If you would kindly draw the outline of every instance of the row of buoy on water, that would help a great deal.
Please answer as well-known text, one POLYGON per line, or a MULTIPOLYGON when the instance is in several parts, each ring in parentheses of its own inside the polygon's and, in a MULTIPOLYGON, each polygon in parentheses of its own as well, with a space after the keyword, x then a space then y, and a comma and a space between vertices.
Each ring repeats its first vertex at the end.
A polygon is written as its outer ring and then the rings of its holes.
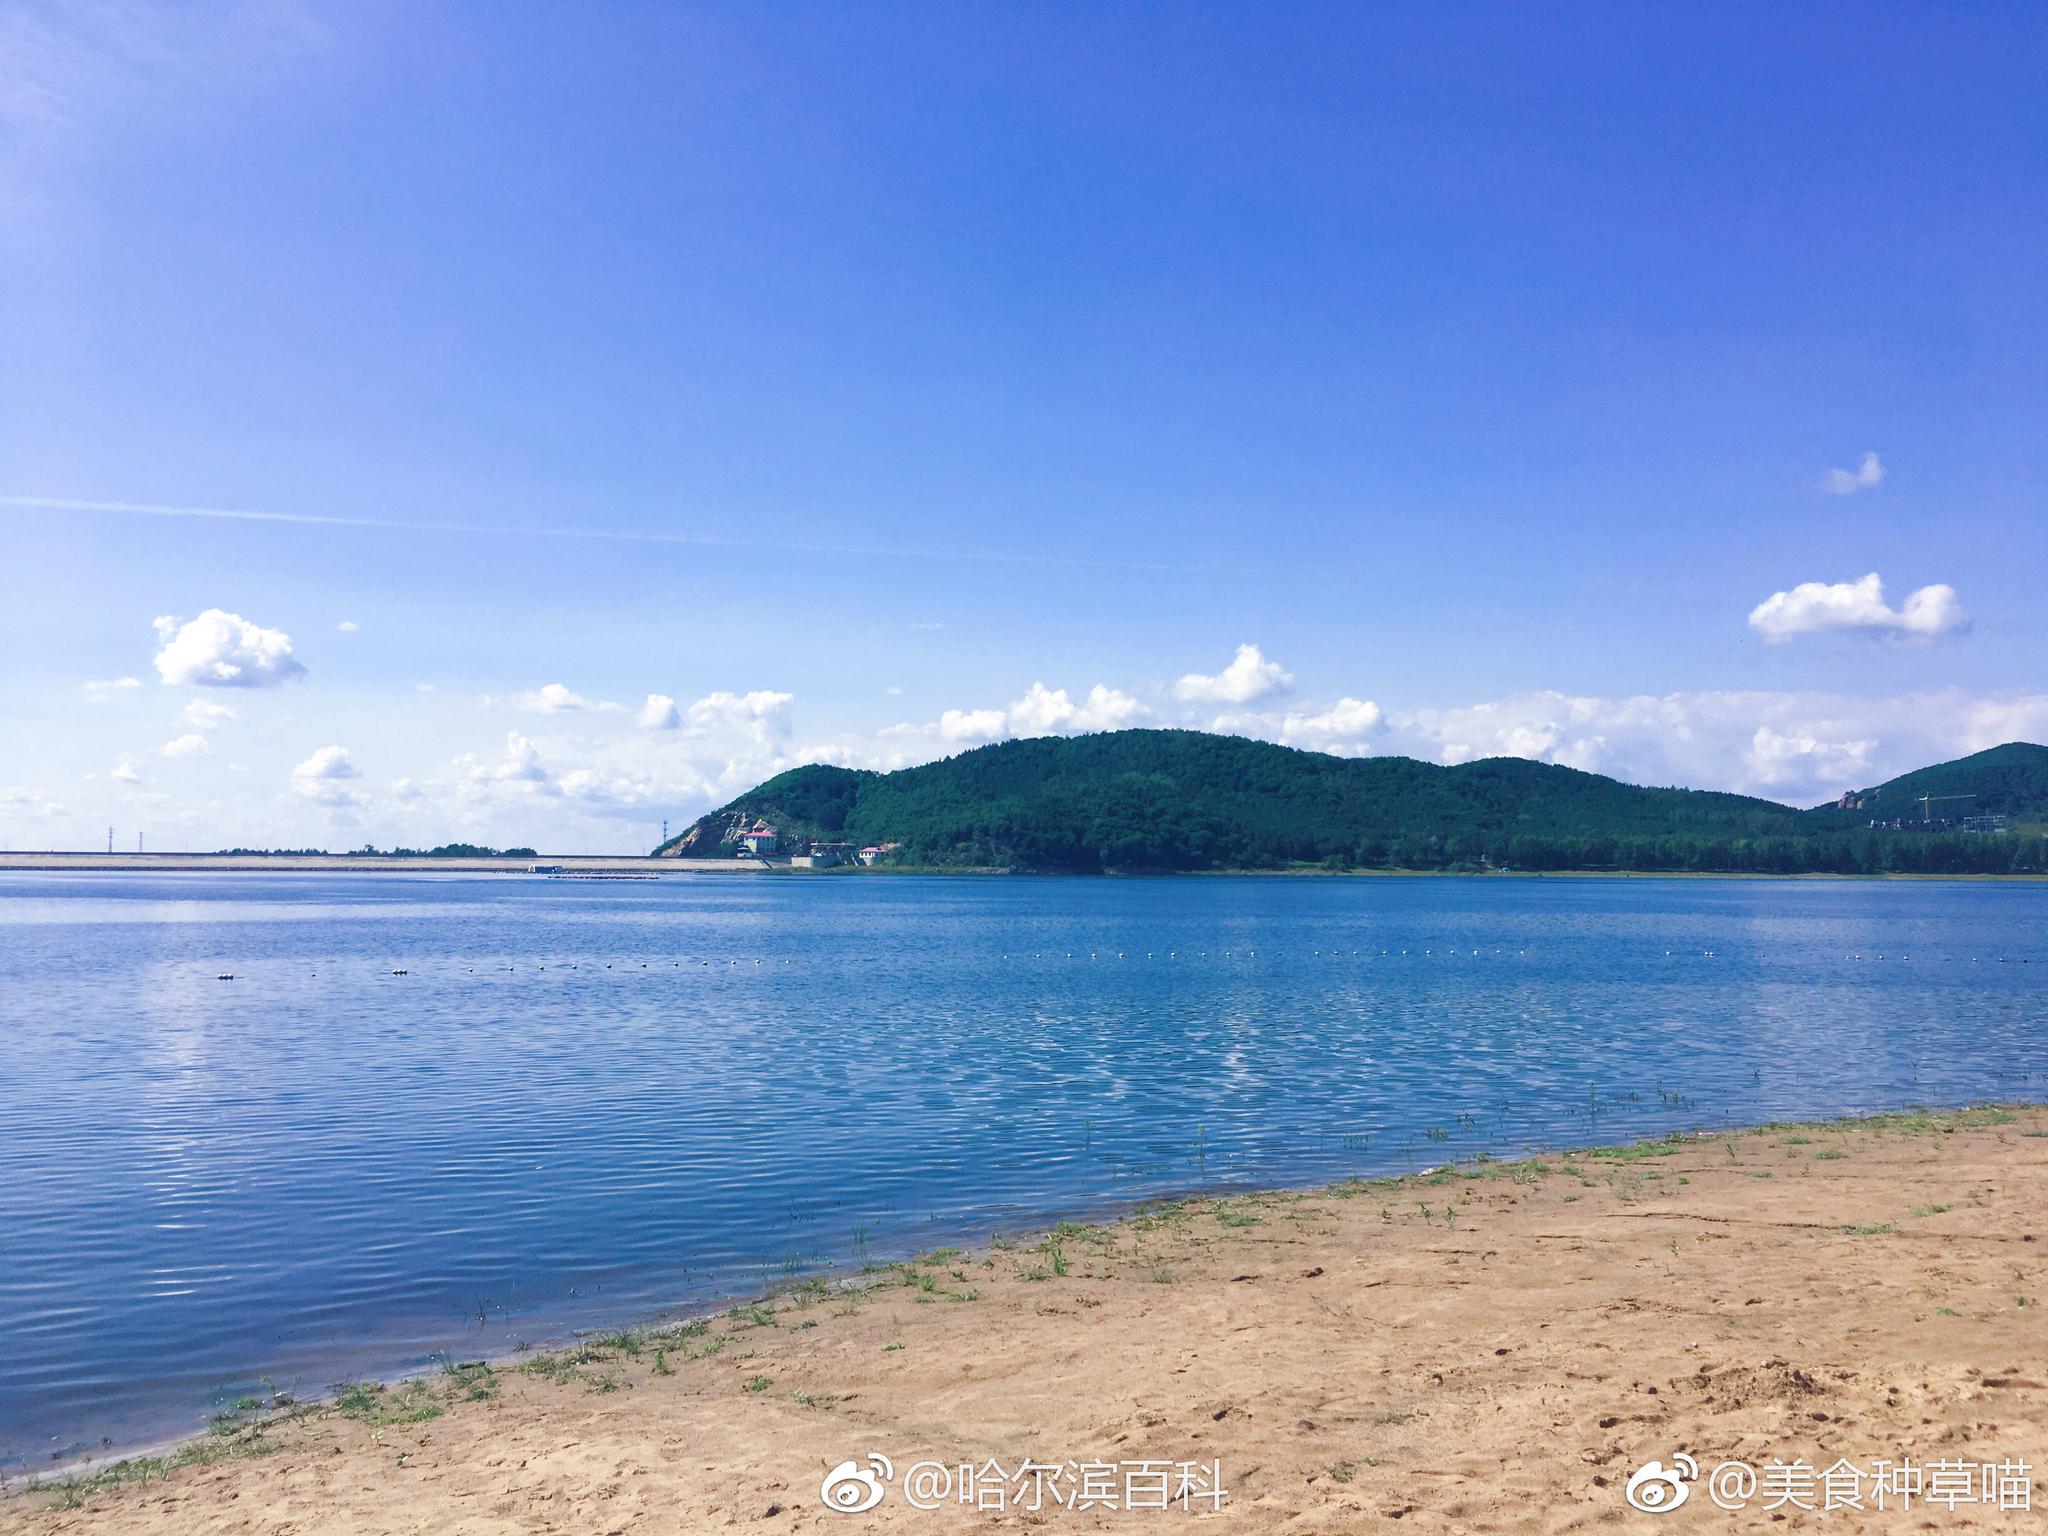
MULTIPOLYGON (((1860 961, 1868 959, 1882 961, 1888 957, 1883 953, 1873 953, 1870 957, 1858 951, 1850 956, 1851 960, 1860 961)), ((1997 964, 2011 963, 2010 958, 2005 956, 1998 956, 1993 958, 1997 964)), ((1944 963, 1953 962, 1957 957, 1944 955, 1935 958, 1944 963)), ((1909 954, 1901 954, 1895 957, 1898 961, 1910 961, 1913 957, 1909 954)), ((1981 963, 1979 956, 1970 955, 1967 962, 1972 964, 1981 963)), ((2032 963, 2029 957, 2020 957, 2017 963, 2024 965, 2032 963)))
MULTIPOLYGON (((221 981, 234 981, 238 973, 224 972, 217 974, 215 979, 221 981)), ((395 968, 388 973, 393 976, 409 976, 409 968, 395 968)), ((568 963, 559 969, 575 970, 579 968, 576 963, 568 963)), ((507 972, 516 972, 519 967, 508 965, 501 968, 507 972)), ((736 959, 728 961, 729 967, 737 968, 741 962, 736 959)), ((614 963, 606 962, 601 968, 607 970, 615 969, 614 963)), ((475 974, 476 966, 465 967, 465 974, 475 974)), ((701 961, 698 968, 710 968, 711 961, 701 961)), ((758 968, 765 963, 757 957, 752 963, 758 968)), ((638 968, 651 969, 649 962, 640 962, 638 968)), ((683 962, 671 962, 671 968, 682 968, 683 962)), ((549 968, 545 965, 537 965, 534 969, 544 972, 549 968)), ((791 960, 784 958, 780 964, 786 967, 792 964, 791 960)), ((320 973, 316 971, 310 974, 316 976, 320 973)))
MULTIPOLYGON (((1420 950, 1381 948, 1380 957, 1438 956, 1436 947, 1425 947, 1420 950)), ((1447 959, 1480 957, 1483 950, 1448 948, 1440 952, 1447 959)), ((1370 951, 1333 949, 1327 952, 1330 959, 1371 957, 1370 951)), ((1856 961, 1872 960, 1883 961, 1888 957, 1884 952, 1855 952, 1846 958, 1856 961)), ((1525 948, 1512 950, 1496 946, 1491 953, 1495 956, 1527 957, 1529 951, 1525 948)), ((1086 950, 1086 960, 1099 961, 1109 952, 1098 949, 1086 950)), ((1130 960, 1135 952, 1118 949, 1112 957, 1118 961, 1130 960)), ((1717 958, 1718 950, 1706 949, 1696 952, 1698 958, 1717 958)), ((237 972, 220 972, 215 979, 221 981, 237 980, 237 972)), ((1055 957, 1071 960, 1082 952, 1067 949, 1055 957)), ((702 959, 693 969, 713 969, 714 961, 702 959)), ((388 973, 393 976, 409 976, 409 968, 394 968, 388 973)), ((727 969, 740 969, 742 960, 736 958, 727 960, 727 969)), ((1182 958, 1178 949, 1168 949, 1165 958, 1171 960, 1182 958)), ((1240 951, 1224 950, 1220 955, 1228 960, 1237 958, 1240 951)), ((1143 959, 1149 961, 1159 959, 1157 951, 1143 951, 1143 959)), ((579 963, 569 962, 556 968, 573 971, 579 969, 579 963)), ((1253 948, 1241 952, 1247 959, 1256 959, 1259 952, 1253 948)), ((1208 959, 1212 951, 1205 949, 1195 953, 1195 958, 1208 959)), ((1032 961, 1044 961, 1047 952, 1034 951, 1032 961)), ((604 962, 601 968, 608 971, 617 968, 618 962, 604 962)), ((1991 957, 1999 964, 2011 963, 2010 956, 1991 957)), ((1680 952, 1668 949, 1663 952, 1666 958, 1680 957, 1680 952)), ((756 956, 751 964, 761 969, 767 962, 756 956)), ((1903 953, 1893 957, 1900 961, 1911 961, 1912 955, 1903 953)), ((669 968, 683 969, 686 962, 674 960, 669 968)), ((1326 952, 1318 948, 1312 952, 1313 957, 1322 958, 1326 952)), ((1944 962, 1954 961, 1957 957, 1945 955, 1936 958, 1944 962)), ((649 962, 639 962, 637 969, 653 969, 649 962)), ((2017 963, 2024 965, 2032 963, 2029 957, 2019 957, 2017 963)), ((779 962, 782 967, 793 965, 792 959, 784 958, 779 962)), ((505 972, 517 972, 517 965, 502 966, 505 972)), ((1980 963, 1980 956, 1970 955, 1967 963, 1980 963)), ((549 967, 544 963, 533 968, 544 973, 549 967)), ((475 974, 477 967, 466 967, 466 974, 475 974)), ((1006 953, 1000 957, 1005 961, 1014 959, 1006 953)))
MULTIPOLYGON (((1328 952, 1330 959, 1357 957, 1370 952, 1353 949, 1348 951, 1332 950, 1328 952)), ((1091 961, 1101 958, 1102 951, 1090 950, 1086 957, 1091 961)), ((1117 960, 1130 959, 1130 952, 1120 950, 1114 955, 1117 960)), ((1443 952, 1447 958, 1456 958, 1461 952, 1455 949, 1448 949, 1443 952)), ((1044 951, 1033 952, 1032 959, 1036 961, 1045 959, 1044 951)), ((1227 950, 1222 952, 1224 958, 1236 958, 1237 951, 1227 950)), ((1150 960, 1157 958, 1156 951, 1146 951, 1143 958, 1150 960)), ((1178 950, 1168 950, 1166 959, 1179 958, 1178 950)), ((1075 959, 1075 951, 1069 950, 1062 953, 1065 959, 1075 959)), ((1210 951, 1201 949, 1196 958, 1209 958, 1210 951)), ((1420 952, 1427 957, 1437 952, 1432 948, 1425 948, 1420 952)), ((1257 958, 1257 950, 1246 950, 1246 958, 1257 958)), ((1384 957, 1395 953, 1387 948, 1378 952, 1384 957)), ((1322 957, 1325 952, 1319 949, 1312 952, 1313 957, 1322 957)), ((1508 952, 1497 947, 1492 953, 1499 956, 1508 952)), ((1411 950, 1403 949, 1398 952, 1401 956, 1410 956, 1411 950)), ((1468 952, 1471 957, 1482 954, 1478 948, 1468 952)), ((1006 953, 1000 957, 1006 962, 1014 957, 1006 953)), ((1519 956, 1526 956, 1527 949, 1514 951, 1519 956)))
MULTIPOLYGON (((1439 950, 1434 946, 1426 946, 1420 950, 1385 948, 1379 951, 1382 958, 1394 958, 1419 954, 1435 959, 1440 953, 1448 962, 1457 958, 1479 958, 1484 950, 1463 950, 1459 948, 1446 948, 1439 950)), ((1372 958, 1372 950, 1343 950, 1336 948, 1326 951, 1317 949, 1311 951, 1312 958, 1329 958, 1333 961, 1341 961, 1345 958, 1372 958)), ((1106 950, 1102 947, 1084 951, 1090 961, 1102 961, 1103 956, 1113 956, 1118 961, 1126 961, 1136 955, 1138 950, 1106 950)), ((1691 958, 1697 956, 1707 961, 1717 958, 1721 950, 1665 950, 1665 958, 1691 958)), ((1854 961, 1883 961, 1887 954, 1882 950, 1873 950, 1867 954, 1861 949, 1842 957, 1854 961)), ((1219 952, 1226 961, 1234 961, 1241 953, 1249 962, 1261 955, 1254 947, 1241 950, 1230 949, 1219 952)), ((656 967, 642 960, 637 967, 618 961, 604 961, 604 972, 622 968, 650 971, 656 967)), ((2009 965, 2012 957, 2001 953, 1996 956, 1977 956, 1973 954, 1967 958, 1970 965, 1978 965, 1983 958, 1989 958, 1999 965, 2009 965)), ((1492 953, 1501 956, 1508 954, 1525 959, 1529 951, 1524 948, 1509 949, 1504 946, 1495 946, 1492 953)), ((1053 958, 1063 958, 1069 962, 1082 950, 1058 950, 1053 953, 1053 958)), ((572 960, 555 967, 558 971, 578 971, 580 964, 572 960)), ((712 971, 714 961, 698 961, 694 967, 687 967, 698 971, 712 971)), ((1166 961, 1177 961, 1183 956, 1178 948, 1169 948, 1165 954, 1166 961)), ((221 971, 214 981, 232 981, 237 978, 233 971, 221 971)), ((728 958, 724 968, 735 972, 742 965, 738 958, 728 958)), ((1190 950, 1190 958, 1210 958, 1210 950, 1190 950)), ((1032 950, 1032 961, 1043 961, 1047 956, 1047 950, 1032 950)), ((409 967, 398 967, 390 973, 396 977, 413 974, 409 967)), ((1159 950, 1144 950, 1146 961, 1157 961, 1159 950)), ((687 964, 682 961, 671 961, 667 968, 682 971, 687 964)), ((1956 961, 1954 954, 1936 954, 1937 961, 1956 961)), ((2016 962, 2020 965, 2033 965, 2031 956, 2019 956, 2016 962)), ((752 956, 756 970, 767 964, 759 956, 752 956)), ((1911 961, 1911 954, 1895 954, 1896 961, 1911 961)), ((507 971, 519 971, 515 964, 492 968, 507 971)), ((466 975, 474 975, 478 967, 465 967, 466 975)), ((535 971, 547 971, 546 965, 535 965, 535 971)), ((1003 954, 1004 961, 1011 961, 1015 954, 1003 954)), ((793 965, 793 961, 784 958, 783 966, 793 965)), ((593 964, 589 967, 594 971, 601 968, 593 964)), ((313 970, 315 977, 320 974, 313 970)))

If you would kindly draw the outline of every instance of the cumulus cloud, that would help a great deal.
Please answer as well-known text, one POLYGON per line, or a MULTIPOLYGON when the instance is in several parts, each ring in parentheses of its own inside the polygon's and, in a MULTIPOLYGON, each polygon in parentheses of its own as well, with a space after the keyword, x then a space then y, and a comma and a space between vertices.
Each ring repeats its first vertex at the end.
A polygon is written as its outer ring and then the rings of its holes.
MULTIPOLYGON (((1545 690, 1516 694, 1456 707, 1392 709, 1356 695, 1296 707, 1212 712, 1185 705, 1181 723, 1341 755, 1403 755, 1450 766, 1488 757, 1524 757, 1648 785, 1675 785, 1756 794, 1789 804, 1813 804, 1901 772, 2010 740, 2048 738, 2048 693, 1987 698, 1958 691, 1871 697, 1804 692, 1722 691, 1604 697, 1545 690)), ((1035 730, 1082 728, 1083 703, 1041 684, 1006 709, 954 709, 924 724, 903 724, 823 744, 806 744, 777 759, 776 769, 798 761, 828 761, 885 771, 1035 730)), ((1175 723, 1171 704, 1161 704, 1164 721, 1175 723)))
POLYGON ((649 730, 675 730, 682 725, 682 717, 675 699, 668 695, 649 693, 636 719, 639 725, 649 730))
POLYGON ((116 694, 141 688, 139 678, 128 676, 114 679, 88 681, 83 685, 88 701, 96 703, 103 702, 116 694))
POLYGON ((342 633, 357 633, 360 629, 360 625, 355 621, 348 619, 343 619, 337 625, 338 631, 342 633))
POLYGON ((1232 662, 1216 675, 1186 674, 1175 685, 1175 696, 1185 701, 1244 705, 1290 688, 1295 679, 1278 664, 1265 659, 1256 644, 1240 644, 1232 662))
POLYGON ((789 735, 791 727, 790 711, 794 694, 770 690, 756 690, 741 694, 718 690, 692 703, 686 714, 691 731, 699 733, 736 733, 760 745, 789 735))
MULTIPOLYGON (((952 708, 929 724, 902 723, 877 732, 881 738, 910 739, 921 738, 954 746, 970 746, 1018 737, 1078 734, 1127 728, 1151 713, 1133 696, 1103 684, 1096 684, 1081 701, 1075 701, 1065 689, 1051 689, 1035 681, 1022 697, 1006 707, 952 708)), ((901 751, 891 751, 884 758, 900 766, 901 751)))
POLYGON ((2048 742, 2048 693, 1971 701, 1964 719, 1960 743, 1962 750, 1972 752, 2016 741, 2048 742))
POLYGON ((489 762, 468 755, 457 759, 458 770, 472 783, 507 783, 539 786, 551 783, 551 776, 541 760, 539 751, 534 742, 517 730, 507 732, 505 756, 500 760, 489 762))
POLYGON ((510 702, 516 708, 527 712, 548 715, 581 712, 618 712, 624 707, 612 702, 593 700, 582 696, 560 683, 551 683, 531 692, 514 695, 510 702))
POLYGON ((1614 701, 1538 692, 1456 708, 1415 710, 1390 718, 1395 751, 1452 764, 1494 756, 1524 757, 1597 772, 1610 772, 1608 732, 1626 726, 1633 732, 1676 727, 1671 715, 1651 699, 1614 701))
POLYGON ((1080 705, 1073 702, 1065 689, 1051 690, 1035 681, 1023 697, 1009 706, 1004 723, 1005 734, 1024 736, 1070 734, 1114 730, 1127 726, 1147 712, 1134 697, 1101 684, 1095 685, 1080 705))
POLYGON ((1772 595, 1752 609, 1747 622, 1768 641, 1776 644, 1805 633, 1862 631, 1924 641, 1954 631, 1963 624, 1963 614, 1955 590, 1946 584, 1925 585, 1909 594, 1900 608, 1894 609, 1885 602, 1881 578, 1874 571, 1854 581, 1833 583, 1807 582, 1772 595))
MULTIPOLYGON (((576 738, 536 742, 516 730, 507 733, 502 756, 461 755, 453 761, 452 796, 444 800, 440 784, 403 781, 393 791, 399 799, 431 804, 442 822, 457 819, 469 825, 517 826, 503 835, 531 841, 558 836, 580 816, 632 823, 641 830, 664 814, 709 806, 793 764, 779 753, 743 751, 716 769, 693 758, 693 737, 657 743, 635 733, 598 743, 576 738), (547 830, 516 819, 545 813, 547 830)), ((723 755, 730 749, 725 741, 705 741, 701 752, 723 755)))
POLYGON ((236 717, 236 711, 231 707, 208 699, 196 698, 187 703, 182 713, 185 721, 199 731, 213 731, 226 721, 236 717))
POLYGON ((1385 723, 1384 711, 1373 701, 1344 697, 1320 712, 1289 712, 1283 717, 1279 735, 1283 742, 1333 751, 1362 751, 1367 738, 1381 731, 1385 723))
POLYGON ((216 607, 185 623, 172 616, 160 616, 153 622, 161 643, 153 661, 164 684, 249 688, 273 686, 306 674, 304 666, 294 657, 289 636, 279 630, 262 627, 216 607))
POLYGON ((361 776, 344 747, 330 745, 319 749, 291 771, 291 787, 300 796, 322 807, 339 808, 358 804, 357 798, 347 785, 361 776))
POLYGON ((158 749, 160 756, 171 759, 202 755, 209 751, 209 745, 205 736, 197 733, 188 733, 165 743, 158 749))
POLYGON ((1987 698, 1953 690, 1885 696, 1728 690, 1652 696, 1590 697, 1542 690, 1459 708, 1390 712, 1379 749, 1452 764, 1488 756, 1522 756, 1604 773, 1631 783, 1675 785, 1758 794, 1791 804, 1811 804, 1922 766, 2016 739, 2041 740, 2048 732, 2048 693, 1987 698))
POLYGON ((138 765, 132 755, 124 755, 110 772, 110 779, 117 783, 134 785, 144 781, 138 765))
POLYGON ((1760 787, 1774 787, 1789 783, 1803 785, 1842 783, 1846 787, 1861 787, 1869 773, 1871 757, 1878 744, 1874 738, 1829 741, 1797 728, 1784 732, 1760 725, 1753 736, 1748 761, 1752 782, 1760 787))
POLYGON ((938 734, 945 741, 958 744, 983 743, 1000 739, 1007 731, 1007 718, 1003 710, 993 708, 964 710, 955 708, 944 711, 938 723, 938 734))
POLYGON ((1821 488, 1832 495, 1845 496, 1880 485, 1884 477, 1884 469, 1878 454, 1869 451, 1863 455, 1856 470, 1830 468, 1821 479, 1821 488))

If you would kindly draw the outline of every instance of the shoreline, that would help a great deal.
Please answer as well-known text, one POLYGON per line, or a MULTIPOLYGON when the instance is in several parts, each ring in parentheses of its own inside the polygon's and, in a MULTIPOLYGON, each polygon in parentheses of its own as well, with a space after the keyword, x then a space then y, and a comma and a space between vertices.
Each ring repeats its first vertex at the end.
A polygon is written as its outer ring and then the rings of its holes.
POLYGON ((1575 869, 1553 870, 1478 870, 1296 867, 1275 869, 1079 870, 1008 867, 879 866, 842 865, 819 870, 751 858, 701 859, 631 855, 539 855, 533 858, 403 857, 387 855, 242 855, 238 854, 48 852, 0 852, 0 872, 56 873, 185 874, 199 873, 502 874, 561 879, 701 873, 835 878, 995 877, 1142 880, 1245 878, 1310 879, 1607 880, 1705 880, 1838 883, 1941 882, 2012 884, 2048 884, 2048 873, 1877 873, 1575 869), (536 871, 535 865, 552 866, 549 872, 536 871))
POLYGON ((246 854, 52 852, 0 852, 0 872, 164 874, 187 873, 382 873, 424 874, 497 873, 549 878, 534 866, 548 866, 566 876, 680 873, 765 873, 750 860, 685 860, 632 856, 590 855, 537 855, 533 857, 449 857, 374 855, 250 855, 246 854))
MULTIPOLYGON (((978 1311, 985 1287, 1002 1283, 1011 1301, 1056 1301, 1073 1265, 1146 1248, 1148 1234, 1214 1221, 1221 1240, 1257 1246, 1274 1214, 1315 1201, 1377 1202, 1385 1225, 1414 1238, 1418 1206, 1424 1230, 1447 1240, 1464 1214, 1456 1203, 1551 1181, 1556 1163, 1569 1172, 1622 1170, 1634 1185, 1584 1180, 1585 1193, 1566 1192, 1564 1209, 1609 1194, 1625 1208, 1667 1169, 1704 1161, 1706 1174, 1726 1172, 1710 1155, 1721 1149, 1737 1164, 1752 1152, 1744 1143, 1770 1142, 1808 1178, 1859 1158, 1847 1142, 1993 1136, 2048 1138, 2048 1106, 2016 1104, 1943 1111, 1903 1111, 1824 1122, 1789 1122, 1606 1147, 1543 1152, 1510 1161, 1487 1159, 1314 1189, 1201 1192, 1145 1201, 1115 1217, 1090 1223, 1060 1222, 1013 1236, 999 1235, 980 1250, 946 1249, 883 1265, 835 1283, 816 1277, 720 1312, 666 1315, 663 1320, 602 1334, 582 1333, 557 1348, 461 1364, 379 1385, 355 1384, 332 1399, 294 1405, 279 1414, 232 1412, 213 1434, 94 1458, 60 1473, 22 1474, 0 1506, 0 1527, 25 1514, 36 1521, 22 1529, 100 1529, 89 1520, 43 1523, 41 1505, 80 1499, 91 1509, 130 1508, 147 1491, 193 1482, 267 1476, 275 1456, 333 1443, 322 1455, 377 1461, 386 1431, 436 1438, 429 1424, 490 1416, 515 1399, 548 1421, 585 1403, 688 1375, 727 1377, 726 1363, 756 1358, 759 1349, 725 1356, 728 1341, 776 1345, 777 1369, 802 1369, 805 1338, 827 1318, 858 1319, 871 1307, 940 1306, 921 1321, 945 1320, 978 1311), (1820 1139, 1845 1150, 1812 1154, 1829 1160, 1822 1171, 1791 1149, 1820 1139), (1435 1189, 1445 1189, 1443 1212, 1431 1221, 1435 1189), (367 1424, 374 1431, 366 1445, 357 1431, 367 1424), (797 1318, 786 1331, 776 1319, 797 1318)), ((1157 1271, 1139 1278, 1141 1302, 1172 1301, 1178 1256, 1161 1251, 1157 1271)), ((763 1397, 778 1379, 757 1373, 740 1385, 739 1403, 763 1397)), ((2048 1188, 2048 1148, 2029 1165, 2035 1204, 2048 1188)), ((1033 1317, 1012 1305, 999 1319, 1008 1329, 1039 1332, 1033 1317)), ((1008 1359, 1016 1348, 1000 1331, 974 1347, 1008 1359)), ((788 1507, 805 1517, 825 1511, 798 1486, 788 1507)), ((1743 1169, 1749 1180, 1770 1181, 1781 1170, 1776 1159, 1743 1169)), ((1750 1186, 1773 1198, 1788 1184, 1750 1186)), ((920 1317, 914 1312, 892 1324, 898 1333, 920 1317)), ((2038 1312, 2030 1319, 2036 1344, 2043 1341, 2038 1312)), ((1222 1276, 1225 1286, 1254 1277, 1222 1276)), ((1394 1235, 1367 1228, 1374 1240, 1394 1235)))

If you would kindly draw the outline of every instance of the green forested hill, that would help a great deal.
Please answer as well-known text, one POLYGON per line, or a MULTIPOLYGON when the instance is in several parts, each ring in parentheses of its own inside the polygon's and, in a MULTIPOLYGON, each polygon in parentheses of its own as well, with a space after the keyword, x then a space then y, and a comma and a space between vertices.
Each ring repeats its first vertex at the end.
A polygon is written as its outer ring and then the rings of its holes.
POLYGON ((1920 818, 1924 816, 1952 819, 1975 816, 2004 815, 2021 821, 2048 819, 2048 748, 2026 743, 2008 743, 1953 761, 1915 770, 1875 787, 1857 792, 1863 804, 1856 810, 1836 813, 1836 807, 1821 807, 1827 819, 1863 824, 1873 819, 1920 818), (1921 796, 1936 797, 1923 803, 1921 796))
MULTIPOLYGON (((786 852, 811 839, 901 843, 898 861, 914 865, 1082 870, 1177 870, 1330 867, 1728 870, 1874 872, 1889 870, 2030 871, 2042 868, 2042 837, 1872 832, 1869 812, 1806 811, 1734 794, 1637 786, 1563 767, 1506 757, 1444 767, 1401 757, 1341 758, 1238 737, 1177 730, 1133 730, 1089 736, 1016 740, 886 775, 821 765, 784 772, 720 809, 656 851, 703 856, 730 850, 730 832, 757 816, 779 827, 786 852)), ((2035 806, 2048 815, 2048 749, 2016 743, 1881 786, 1887 816, 1901 786, 1935 773, 1951 784, 2039 785, 2035 806)))

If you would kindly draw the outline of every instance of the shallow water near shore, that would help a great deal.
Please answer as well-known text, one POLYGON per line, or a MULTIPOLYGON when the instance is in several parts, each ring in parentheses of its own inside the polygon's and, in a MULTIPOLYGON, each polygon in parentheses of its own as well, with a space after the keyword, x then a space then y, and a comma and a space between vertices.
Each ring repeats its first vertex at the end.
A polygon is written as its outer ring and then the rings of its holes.
POLYGON ((236 1398, 507 1351, 584 1327, 751 1295, 785 1280, 1189 1189, 1301 1184, 1567 1143, 1901 1107, 2048 1096, 2048 886, 1637 880, 719 878, 583 884, 513 876, 0 876, 0 1468, 192 1430, 236 1398))

